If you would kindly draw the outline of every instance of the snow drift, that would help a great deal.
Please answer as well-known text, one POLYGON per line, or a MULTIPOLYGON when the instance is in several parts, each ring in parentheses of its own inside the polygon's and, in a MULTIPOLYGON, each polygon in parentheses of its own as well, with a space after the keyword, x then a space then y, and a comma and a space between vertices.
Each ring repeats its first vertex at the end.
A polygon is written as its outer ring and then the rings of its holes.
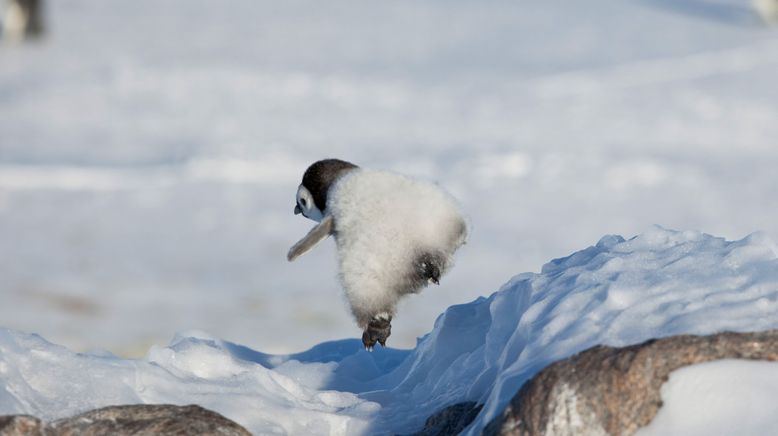
POLYGON ((485 406, 466 432, 474 435, 498 413, 526 380, 550 363, 597 344, 621 346, 653 338, 685 333, 708 334, 724 330, 749 331, 778 328, 778 251, 774 243, 759 233, 735 242, 697 232, 668 230, 657 227, 628 240, 618 236, 605 236, 595 245, 544 265, 541 273, 518 274, 493 295, 447 309, 413 350, 377 349, 373 354, 363 351, 358 338, 324 343, 302 353, 282 356, 265 354, 197 332, 180 334, 166 347, 154 347, 140 360, 121 359, 106 353, 77 354, 37 336, 0 329, 0 414, 30 413, 50 420, 101 406, 128 403, 198 404, 219 412, 259 434, 365 434, 408 433, 419 429, 429 415, 450 404, 474 400, 485 406))

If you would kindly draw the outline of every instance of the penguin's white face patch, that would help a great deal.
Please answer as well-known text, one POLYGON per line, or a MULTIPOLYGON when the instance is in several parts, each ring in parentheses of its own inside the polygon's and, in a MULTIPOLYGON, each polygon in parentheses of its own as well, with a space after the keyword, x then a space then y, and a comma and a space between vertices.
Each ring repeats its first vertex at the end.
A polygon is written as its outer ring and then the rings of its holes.
POLYGON ((320 223, 324 215, 321 210, 318 209, 314 202, 313 197, 308 189, 301 184, 298 188, 296 199, 296 205, 294 210, 295 214, 301 213, 305 217, 320 223))

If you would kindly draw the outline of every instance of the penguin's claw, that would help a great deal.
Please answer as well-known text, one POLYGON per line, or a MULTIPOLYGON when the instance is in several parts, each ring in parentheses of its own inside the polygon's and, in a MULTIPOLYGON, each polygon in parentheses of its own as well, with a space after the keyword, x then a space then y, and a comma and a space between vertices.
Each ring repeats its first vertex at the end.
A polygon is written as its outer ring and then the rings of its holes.
POLYGON ((366 351, 371 352, 373 351, 376 341, 375 339, 371 338, 371 336, 367 329, 363 332, 362 339, 363 345, 366 351))
POLYGON ((379 343, 382 347, 386 347, 386 341, 391 333, 391 317, 387 318, 383 317, 375 317, 369 322, 367 327, 364 331, 362 337, 362 341, 367 351, 372 351, 376 343, 379 343))

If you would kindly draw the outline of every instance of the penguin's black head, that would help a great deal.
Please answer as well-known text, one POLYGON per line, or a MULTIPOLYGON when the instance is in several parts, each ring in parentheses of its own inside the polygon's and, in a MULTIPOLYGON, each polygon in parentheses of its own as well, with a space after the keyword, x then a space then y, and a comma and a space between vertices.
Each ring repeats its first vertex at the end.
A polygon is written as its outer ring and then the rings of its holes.
POLYGON ((316 162, 309 166, 303 176, 302 182, 298 188, 294 213, 298 214, 302 213, 307 218, 317 221, 321 221, 325 213, 328 192, 333 183, 346 173, 359 167, 351 163, 337 159, 324 159, 316 162))

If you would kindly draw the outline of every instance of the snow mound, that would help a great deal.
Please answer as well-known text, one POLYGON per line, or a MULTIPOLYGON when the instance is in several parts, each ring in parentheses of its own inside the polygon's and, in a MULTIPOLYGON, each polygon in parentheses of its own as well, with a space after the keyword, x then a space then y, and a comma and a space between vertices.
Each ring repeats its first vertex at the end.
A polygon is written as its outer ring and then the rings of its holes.
POLYGON ((595 245, 545 265, 539 274, 527 273, 516 276, 490 297, 451 307, 437 319, 433 331, 419 340, 414 350, 377 349, 373 354, 363 351, 358 338, 320 344, 306 352, 282 356, 265 354, 197 332, 180 334, 165 348, 152 348, 144 359, 128 360, 100 353, 77 354, 32 335, 0 329, 0 413, 31 413, 51 420, 88 409, 112 404, 143 403, 199 404, 227 416, 257 434, 368 434, 405 433, 418 430, 429 415, 446 406, 463 401, 478 401, 485 407, 466 433, 477 434, 507 403, 523 383, 548 364, 598 344, 622 346, 653 338, 686 333, 708 334, 725 330, 750 331, 778 328, 778 249, 764 234, 754 234, 735 242, 697 232, 669 230, 657 227, 631 239, 606 235, 595 245))

